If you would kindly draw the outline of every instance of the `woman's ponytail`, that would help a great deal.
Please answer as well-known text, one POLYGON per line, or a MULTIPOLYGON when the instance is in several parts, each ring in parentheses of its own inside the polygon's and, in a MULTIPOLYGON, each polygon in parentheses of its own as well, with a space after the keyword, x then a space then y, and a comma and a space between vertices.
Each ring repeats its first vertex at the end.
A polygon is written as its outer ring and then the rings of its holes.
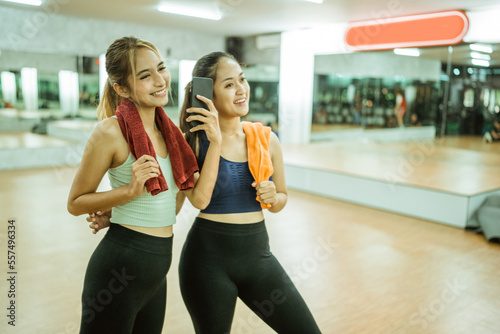
POLYGON ((97 116, 100 121, 115 115, 116 110, 119 104, 120 104, 121 98, 116 92, 111 85, 109 77, 106 82, 101 100, 97 109, 97 116))

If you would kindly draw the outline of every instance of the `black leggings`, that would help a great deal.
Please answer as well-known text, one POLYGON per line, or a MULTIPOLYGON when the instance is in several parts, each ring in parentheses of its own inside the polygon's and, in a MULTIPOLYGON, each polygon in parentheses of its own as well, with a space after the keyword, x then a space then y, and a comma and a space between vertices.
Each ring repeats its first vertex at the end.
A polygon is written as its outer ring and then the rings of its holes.
POLYGON ((137 232, 117 224, 111 224, 110 228, 92 255, 87 268, 82 296, 82 315, 80 333, 111 333, 115 334, 130 333, 161 333, 165 316, 166 302, 166 275, 170 267, 172 255, 172 237, 157 237, 137 232))
POLYGON ((252 224, 234 224, 220 223, 200 218, 196 218, 185 242, 180 261, 179 270, 181 292, 197 333, 202 334, 222 334, 230 332, 236 303, 238 297, 265 322, 278 333, 294 334, 292 333, 309 334, 321 333, 310 311, 289 277, 270 250, 268 236, 264 221, 252 224))

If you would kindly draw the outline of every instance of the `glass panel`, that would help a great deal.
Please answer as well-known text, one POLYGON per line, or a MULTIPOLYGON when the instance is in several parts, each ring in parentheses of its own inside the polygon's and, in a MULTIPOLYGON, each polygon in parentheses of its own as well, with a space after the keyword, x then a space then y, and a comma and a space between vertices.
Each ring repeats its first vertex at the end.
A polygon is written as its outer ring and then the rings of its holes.
POLYGON ((397 127, 394 111, 396 104, 396 91, 400 90, 403 94, 407 109, 404 117, 406 124, 410 122, 411 114, 415 113, 420 122, 428 125, 436 123, 437 107, 437 92, 440 86, 439 82, 423 81, 416 80, 412 81, 401 77, 382 78, 356 77, 345 75, 315 75, 313 97, 314 104, 312 117, 313 131, 319 131, 336 127, 332 125, 342 125, 346 127, 360 125, 364 127, 397 127))
POLYGON ((97 119, 96 109, 99 103, 99 56, 78 56, 76 59, 77 63, 79 96, 78 115, 79 117, 91 119, 97 119))
POLYGON ((15 108, 17 103, 16 80, 16 74, 8 71, 2 71, 0 78, 0 99, 1 105, 0 103, 1 108, 15 108))
POLYGON ((271 126, 274 130, 278 130, 279 112, 279 69, 277 66, 263 65, 253 65, 243 69, 251 90, 251 96, 249 106, 249 113, 246 118, 248 121, 260 121, 266 125, 271 126))
POLYGON ((56 73, 38 72, 38 110, 56 109, 60 108, 59 95, 59 83, 58 74, 56 73))

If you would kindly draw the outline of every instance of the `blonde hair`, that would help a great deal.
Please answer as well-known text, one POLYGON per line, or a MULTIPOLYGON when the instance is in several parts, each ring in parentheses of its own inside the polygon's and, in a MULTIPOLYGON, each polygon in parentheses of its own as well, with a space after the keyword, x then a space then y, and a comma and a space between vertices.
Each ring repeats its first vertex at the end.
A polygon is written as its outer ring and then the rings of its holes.
POLYGON ((106 55, 106 69, 108 76, 100 102, 97 111, 98 120, 103 120, 114 115, 121 101, 121 98, 112 86, 116 83, 131 90, 128 79, 131 75, 135 84, 135 75, 136 71, 135 67, 137 50, 141 48, 146 48, 152 51, 161 58, 160 54, 156 47, 151 43, 132 36, 125 37, 115 40, 107 50, 106 55))

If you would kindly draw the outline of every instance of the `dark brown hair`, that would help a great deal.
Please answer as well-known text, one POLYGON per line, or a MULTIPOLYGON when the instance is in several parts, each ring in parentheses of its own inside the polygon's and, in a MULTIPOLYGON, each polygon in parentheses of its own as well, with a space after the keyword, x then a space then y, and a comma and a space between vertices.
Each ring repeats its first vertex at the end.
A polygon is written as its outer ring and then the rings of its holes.
MULTIPOLYGON (((207 54, 198 60, 195 65, 192 73, 192 77, 202 77, 211 78, 215 83, 217 75, 217 71, 220 63, 224 58, 228 58, 237 62, 234 56, 228 53, 219 51, 207 54)), ((190 132, 190 126, 186 119, 189 116, 186 110, 191 107, 190 100, 191 81, 185 86, 185 96, 183 104, 180 111, 180 118, 179 122, 181 131, 186 134, 186 139, 190 146, 196 154, 196 144, 199 134, 190 132)))

